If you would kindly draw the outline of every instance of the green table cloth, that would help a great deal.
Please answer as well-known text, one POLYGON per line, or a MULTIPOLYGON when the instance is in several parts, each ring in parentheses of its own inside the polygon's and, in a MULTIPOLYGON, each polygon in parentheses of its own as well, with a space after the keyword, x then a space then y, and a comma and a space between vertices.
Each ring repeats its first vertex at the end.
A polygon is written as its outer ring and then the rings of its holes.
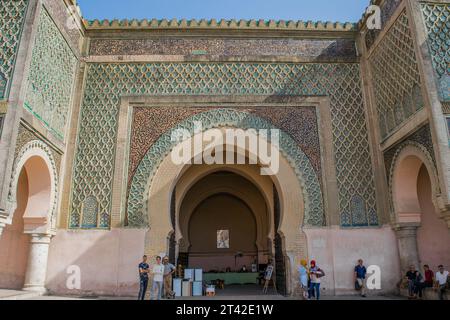
POLYGON ((256 284, 258 283, 257 279, 259 275, 259 273, 203 273, 203 280, 207 282, 205 283, 209 283, 213 280, 217 280, 218 279, 223 280, 225 281, 225 285, 240 284, 256 284))

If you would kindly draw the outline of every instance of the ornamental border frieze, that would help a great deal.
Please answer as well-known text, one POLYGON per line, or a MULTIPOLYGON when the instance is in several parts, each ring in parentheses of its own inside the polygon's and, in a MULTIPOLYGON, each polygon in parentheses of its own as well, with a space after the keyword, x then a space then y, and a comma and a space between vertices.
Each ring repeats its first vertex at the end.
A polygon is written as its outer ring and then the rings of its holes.
POLYGON ((222 59, 240 58, 245 59, 252 57, 275 57, 275 59, 302 59, 306 61, 341 62, 355 62, 357 58, 355 39, 303 39, 281 38, 261 38, 255 39, 214 37, 216 38, 169 37, 162 36, 155 38, 134 39, 120 38, 120 33, 118 38, 111 39, 97 38, 92 38, 89 47, 89 54, 98 59, 102 56, 110 58, 114 56, 165 56, 180 56, 200 59, 218 57, 222 59))

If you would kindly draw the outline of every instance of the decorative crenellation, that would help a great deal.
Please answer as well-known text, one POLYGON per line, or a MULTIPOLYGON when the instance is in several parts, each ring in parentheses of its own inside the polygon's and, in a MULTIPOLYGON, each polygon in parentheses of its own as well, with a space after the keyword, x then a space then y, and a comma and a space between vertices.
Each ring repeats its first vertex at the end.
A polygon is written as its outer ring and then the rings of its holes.
POLYGON ((33 47, 31 65, 27 80, 27 87, 24 107, 34 115, 49 129, 60 139, 64 139, 65 130, 70 108, 75 75, 76 71, 77 59, 61 33, 44 7, 42 7, 35 42, 33 47))
POLYGON ((439 90, 442 101, 450 101, 450 3, 444 3, 438 4, 436 3, 421 3, 421 9, 427 32, 428 32, 428 46, 431 56, 434 69, 436 73, 439 90))
MULTIPOLYGON (((194 133, 194 122, 198 121, 202 123, 204 130, 225 126, 246 129, 277 129, 271 123, 250 113, 229 109, 223 109, 219 108, 197 114, 186 119, 170 130, 166 131, 150 148, 140 163, 133 177, 128 198, 128 221, 130 226, 137 227, 146 227, 152 222, 148 220, 148 210, 145 199, 149 191, 148 187, 161 162, 176 145, 177 141, 172 141, 171 136, 173 130, 182 129, 194 133)), ((279 151, 288 159, 296 174, 304 192, 305 210, 304 225, 323 226, 325 222, 322 192, 318 177, 308 158, 289 135, 281 130, 279 151)))
POLYGON ((0 7, 0 100, 7 99, 8 97, 8 93, 12 78, 13 71, 20 41, 28 5, 29 0, 2 0, 0 7))
POLYGON ((144 19, 140 20, 136 19, 125 19, 121 20, 117 19, 111 20, 106 19, 102 20, 88 20, 84 19, 83 21, 87 30, 106 29, 197 29, 224 29, 231 30, 235 29, 248 30, 306 30, 329 31, 356 31, 356 24, 348 22, 344 23, 338 22, 309 21, 261 20, 240 20, 238 21, 234 19, 228 20, 223 19, 219 20, 213 19, 209 20, 205 19, 198 20, 194 19, 190 20, 184 19, 179 20, 175 19, 170 20, 164 19, 144 19))
POLYGON ((377 110, 380 129, 381 138, 385 138, 392 133, 409 118, 424 107, 424 104, 421 91, 421 82, 413 40, 411 33, 407 13, 403 11, 391 28, 377 45, 369 59, 372 75, 372 82, 377 110))
POLYGON ((88 63, 84 97, 82 103, 76 153, 74 163, 70 218, 70 228, 77 228, 81 226, 82 205, 86 198, 95 197, 98 203, 99 228, 109 228, 110 222, 112 187, 117 131, 118 113, 121 97, 125 95, 220 95, 329 96, 331 104, 332 127, 342 226, 354 226, 354 221, 365 221, 365 225, 378 225, 373 177, 361 87, 359 64, 353 63, 310 63, 304 64, 280 63, 88 63), (361 196, 364 200, 364 210, 350 210, 353 196, 361 196))

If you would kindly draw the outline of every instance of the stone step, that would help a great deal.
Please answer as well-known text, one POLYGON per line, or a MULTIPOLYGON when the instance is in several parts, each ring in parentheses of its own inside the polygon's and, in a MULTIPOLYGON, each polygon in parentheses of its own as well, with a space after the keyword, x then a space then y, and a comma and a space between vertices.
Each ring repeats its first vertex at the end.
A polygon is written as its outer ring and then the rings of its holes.
POLYGON ((36 297, 42 296, 43 294, 38 292, 24 291, 16 290, 0 289, 0 300, 24 300, 36 297))

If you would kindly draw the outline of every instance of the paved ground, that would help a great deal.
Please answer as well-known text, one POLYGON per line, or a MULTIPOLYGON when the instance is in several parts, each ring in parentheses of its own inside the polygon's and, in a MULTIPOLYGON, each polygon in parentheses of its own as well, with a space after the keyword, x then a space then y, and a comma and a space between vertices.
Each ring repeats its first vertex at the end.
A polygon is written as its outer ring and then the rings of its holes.
MULTIPOLYGON (((276 295, 273 291, 266 295, 262 294, 261 289, 255 286, 231 286, 226 289, 218 291, 216 296, 211 298, 201 297, 181 297, 176 300, 233 300, 237 301, 244 300, 299 300, 299 297, 284 297, 280 295, 276 295)), ((135 300, 137 297, 111 297, 95 296, 91 297, 81 296, 44 296, 34 293, 24 291, 4 290, 0 289, 0 300, 135 300)), ((358 296, 327 296, 323 295, 321 300, 404 300, 404 297, 396 296, 368 296, 366 299, 358 296)))

